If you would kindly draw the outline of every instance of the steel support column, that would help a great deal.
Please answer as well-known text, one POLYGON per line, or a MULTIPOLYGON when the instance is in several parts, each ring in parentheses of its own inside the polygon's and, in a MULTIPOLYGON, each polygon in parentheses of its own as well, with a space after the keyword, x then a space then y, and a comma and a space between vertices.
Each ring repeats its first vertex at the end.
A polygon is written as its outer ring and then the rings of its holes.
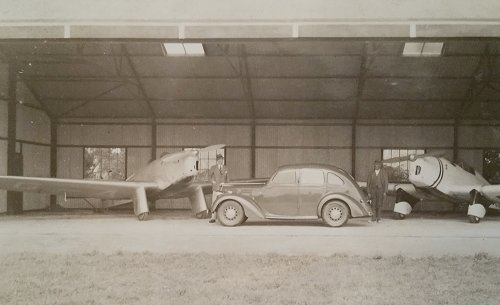
POLYGON ((461 120, 457 117, 454 121, 453 138, 453 160, 458 160, 458 136, 460 121, 461 120))
MULTIPOLYGON (((51 117, 50 125, 51 135, 50 158, 50 177, 54 177, 53 178, 57 177, 57 123, 56 119, 52 118, 51 117)), ((50 203, 49 210, 53 211, 58 209, 57 202, 57 196, 55 195, 51 195, 50 198, 50 203)))
POLYGON ((256 177, 256 120, 254 100, 251 81, 248 68, 248 63, 245 46, 241 44, 239 53, 240 61, 239 59, 240 68, 239 70, 240 72, 242 87, 245 94, 245 98, 247 102, 249 112, 251 119, 251 177, 254 178, 256 177))
POLYGON ((367 42, 363 45, 361 57, 359 77, 358 82, 353 113, 353 117, 351 133, 352 133, 351 142, 351 173, 354 178, 356 175, 356 153, 357 131, 357 122, 359 114, 359 104, 361 99, 366 78, 367 66, 367 42))
MULTIPOLYGON (((17 80, 17 68, 15 64, 11 63, 9 65, 8 94, 8 132, 7 155, 7 175, 19 175, 19 157, 16 152, 16 135, 17 113, 17 100, 16 96, 17 80)), ((21 214, 23 209, 22 204, 22 193, 19 192, 7 191, 7 214, 21 214)))

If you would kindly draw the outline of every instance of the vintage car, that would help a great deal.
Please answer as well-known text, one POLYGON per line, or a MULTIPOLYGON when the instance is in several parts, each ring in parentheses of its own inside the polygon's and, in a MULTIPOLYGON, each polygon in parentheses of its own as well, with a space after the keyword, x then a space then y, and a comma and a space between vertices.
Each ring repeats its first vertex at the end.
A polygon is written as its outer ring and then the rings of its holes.
POLYGON ((263 219, 300 220, 315 219, 321 219, 327 224, 334 227, 339 227, 343 225, 352 217, 366 217, 371 216, 371 210, 366 196, 352 177, 346 172, 340 168, 328 165, 321 165, 310 164, 306 165, 292 165, 280 167, 269 179, 258 179, 228 183, 223 185, 222 194, 218 196, 211 206, 211 210, 216 212, 218 221, 224 226, 237 226, 246 221, 248 215, 253 215, 263 219))

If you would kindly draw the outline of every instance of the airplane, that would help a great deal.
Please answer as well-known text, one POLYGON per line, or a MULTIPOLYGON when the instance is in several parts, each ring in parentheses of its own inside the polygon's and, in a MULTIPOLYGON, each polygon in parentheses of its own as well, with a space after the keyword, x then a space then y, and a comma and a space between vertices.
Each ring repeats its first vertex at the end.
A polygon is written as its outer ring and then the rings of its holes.
POLYGON ((226 145, 220 144, 206 147, 199 150, 189 150, 165 155, 151 162, 124 181, 114 181, 54 178, 13 176, 0 176, 0 189, 12 191, 43 193, 57 195, 63 195, 67 198, 93 198, 102 199, 103 208, 120 205, 126 203, 133 202, 134 213, 141 222, 149 216, 148 201, 160 199, 189 197, 193 212, 197 215, 207 212, 207 206, 204 194, 212 191, 211 183, 200 183, 194 180, 198 174, 198 156, 199 152, 211 151, 223 148, 226 145))
POLYGON ((439 199, 449 201, 456 204, 469 204, 467 215, 471 223, 479 223, 486 213, 486 208, 491 207, 489 208, 500 209, 500 184, 492 185, 476 171, 471 167, 464 163, 455 163, 450 161, 443 157, 444 153, 435 152, 437 153, 413 154, 403 157, 397 157, 381 161, 384 163, 394 163, 409 160, 409 183, 389 183, 389 194, 396 194, 396 203, 394 207, 395 217, 398 219, 403 219, 410 214, 416 203, 425 199, 439 199))

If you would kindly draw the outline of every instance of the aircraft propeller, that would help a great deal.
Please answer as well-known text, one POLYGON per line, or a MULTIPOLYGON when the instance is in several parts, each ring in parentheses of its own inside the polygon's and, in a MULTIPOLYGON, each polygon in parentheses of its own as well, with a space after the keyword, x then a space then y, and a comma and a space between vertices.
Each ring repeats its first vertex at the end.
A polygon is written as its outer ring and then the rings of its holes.
POLYGON ((421 154, 411 154, 407 156, 396 157, 387 159, 380 161, 383 163, 394 163, 406 161, 415 161, 416 159, 431 156, 439 157, 445 155, 445 151, 436 151, 434 152, 427 153, 421 154))
POLYGON ((225 147, 225 144, 215 144, 217 145, 213 145, 203 148, 199 149, 199 152, 213 151, 216 150, 221 149, 225 147))

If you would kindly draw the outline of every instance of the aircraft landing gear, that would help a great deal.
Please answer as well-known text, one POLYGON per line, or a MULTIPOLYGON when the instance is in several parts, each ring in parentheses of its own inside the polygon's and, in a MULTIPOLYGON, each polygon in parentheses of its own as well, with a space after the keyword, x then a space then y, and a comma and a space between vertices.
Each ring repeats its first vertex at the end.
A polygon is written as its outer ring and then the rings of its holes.
POLYGON ((406 215, 401 213, 396 213, 398 212, 394 213, 393 218, 397 220, 404 220, 406 217, 406 215))
POLYGON ((470 223, 478 223, 480 222, 480 218, 476 216, 470 215, 468 215, 468 216, 470 223))
POLYGON ((406 201, 402 201, 396 203, 393 210, 394 212, 394 219, 398 220, 402 220, 406 218, 406 216, 410 214, 412 210, 412 209, 411 205, 407 202, 406 201))
POLYGON ((138 215, 138 217, 139 221, 143 221, 147 219, 149 214, 149 212, 145 212, 138 215))
POLYGON ((471 191, 471 204, 469 205, 467 214, 469 219, 470 223, 479 223, 481 219, 485 216, 486 212, 485 208, 481 203, 477 203, 478 197, 481 196, 480 193, 475 190, 471 191))

